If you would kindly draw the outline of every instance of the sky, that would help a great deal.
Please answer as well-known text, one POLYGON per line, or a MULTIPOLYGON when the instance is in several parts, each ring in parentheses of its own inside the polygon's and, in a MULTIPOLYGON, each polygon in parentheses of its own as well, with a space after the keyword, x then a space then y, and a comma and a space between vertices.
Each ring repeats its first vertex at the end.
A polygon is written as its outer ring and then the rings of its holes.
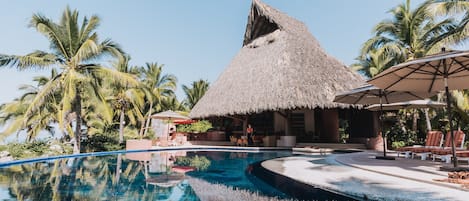
MULTIPOLYGON (((132 57, 130 64, 142 66, 147 62, 156 62, 164 65, 163 73, 175 75, 178 79, 178 88, 175 93, 181 101, 184 97, 181 85, 189 85, 194 81, 202 79, 213 83, 241 48, 251 4, 251 0, 142 0, 134 1, 126 0, 116 1, 112 0, 48 1, 35 1, 31 0, 17 1, 0 0, 2 7, 0 14, 1 29, 0 34, 0 54, 15 55, 23 55, 36 50, 49 50, 48 40, 28 25, 33 13, 41 13, 57 22, 66 6, 79 11, 81 17, 85 16, 98 15, 101 19, 101 24, 97 30, 100 39, 109 38, 118 43, 132 57)), ((262 0, 267 4, 305 23, 309 30, 327 52, 347 65, 354 63, 362 44, 372 36, 372 29, 378 22, 390 17, 389 10, 406 0, 389 0, 383 1, 365 0, 262 0)), ((17 89, 21 84, 32 84, 32 77, 40 75, 49 75, 50 70, 40 70, 36 69, 19 71, 8 67, 0 67, 0 104, 11 101, 23 93, 17 89)), ((413 6, 417 5, 423 1, 413 0, 413 6)))

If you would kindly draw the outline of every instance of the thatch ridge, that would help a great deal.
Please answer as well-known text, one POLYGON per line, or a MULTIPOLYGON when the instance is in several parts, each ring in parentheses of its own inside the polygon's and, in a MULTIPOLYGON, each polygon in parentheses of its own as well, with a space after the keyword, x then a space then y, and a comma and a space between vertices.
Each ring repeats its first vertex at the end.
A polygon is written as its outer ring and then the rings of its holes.
POLYGON ((257 0, 253 0, 242 48, 232 61, 192 110, 190 114, 192 118, 256 113, 264 111, 287 110, 302 108, 345 108, 349 105, 332 102, 337 92, 346 91, 359 86, 365 82, 362 78, 336 59, 328 55, 320 46, 318 42, 309 32, 303 23, 257 0))

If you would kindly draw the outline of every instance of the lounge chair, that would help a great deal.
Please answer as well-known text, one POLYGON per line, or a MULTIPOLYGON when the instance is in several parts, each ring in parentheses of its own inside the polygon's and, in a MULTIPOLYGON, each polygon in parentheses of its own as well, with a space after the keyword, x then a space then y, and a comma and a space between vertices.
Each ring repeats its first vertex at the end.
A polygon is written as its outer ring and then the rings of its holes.
MULTIPOLYGON (((429 148, 417 149, 412 152, 412 157, 413 159, 415 155, 421 155, 422 160, 426 160, 426 159, 429 155, 433 155, 432 151, 433 152, 437 152, 440 151, 451 150, 451 145, 452 147, 451 140, 451 136, 449 132, 448 132, 445 137, 444 147, 433 148, 429 148)), ((455 146, 458 147, 462 147, 464 142, 465 134, 461 131, 454 131, 456 132, 454 136, 455 138, 455 146)))
MULTIPOLYGON (((440 160, 445 161, 447 162, 445 163, 449 163, 451 162, 452 152, 451 141, 451 137, 450 132, 448 132, 446 138, 445 143, 445 147, 441 149, 435 149, 431 150, 432 156, 433 156, 433 160, 434 162, 436 158, 440 158, 440 160)), ((454 131, 455 144, 456 150, 456 155, 458 155, 458 152, 463 155, 463 152, 459 152, 465 149, 463 147, 464 145, 465 136, 464 132, 460 131, 454 131)))
MULTIPOLYGON (((459 150, 461 151, 456 151, 456 156, 458 157, 458 161, 460 160, 464 160, 468 162, 469 165, 469 150, 461 150, 463 151, 459 150)), ((452 160, 446 160, 446 163, 448 163, 452 160)), ((451 154, 450 157, 452 156, 451 154)))
POLYGON ((242 137, 238 139, 237 144, 239 146, 248 146, 248 143, 247 136, 240 136, 242 137))
POLYGON ((238 138, 234 136, 230 136, 230 142, 234 145, 236 145, 238 140, 238 138))
POLYGON ((424 146, 418 146, 420 145, 414 146, 416 145, 412 146, 402 147, 397 149, 397 155, 399 158, 399 154, 403 153, 405 154, 405 158, 410 158, 410 156, 415 150, 425 148, 434 148, 441 147, 443 142, 443 133, 439 131, 431 131, 427 132, 425 144, 424 146))

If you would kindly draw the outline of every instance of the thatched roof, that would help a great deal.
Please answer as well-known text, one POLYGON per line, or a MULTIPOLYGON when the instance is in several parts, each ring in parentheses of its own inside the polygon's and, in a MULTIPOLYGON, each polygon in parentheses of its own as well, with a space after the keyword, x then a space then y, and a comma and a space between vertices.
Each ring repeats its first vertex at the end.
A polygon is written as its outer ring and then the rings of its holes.
POLYGON ((333 102, 334 97, 337 92, 342 92, 363 85, 364 81, 361 76, 353 72, 338 60, 328 55, 321 47, 318 42, 309 32, 303 23, 263 3, 259 0, 253 0, 242 48, 225 70, 191 111, 190 116, 194 118, 199 118, 213 116, 237 115, 256 113, 264 111, 287 110, 301 108, 325 108, 348 107, 348 105, 333 102))

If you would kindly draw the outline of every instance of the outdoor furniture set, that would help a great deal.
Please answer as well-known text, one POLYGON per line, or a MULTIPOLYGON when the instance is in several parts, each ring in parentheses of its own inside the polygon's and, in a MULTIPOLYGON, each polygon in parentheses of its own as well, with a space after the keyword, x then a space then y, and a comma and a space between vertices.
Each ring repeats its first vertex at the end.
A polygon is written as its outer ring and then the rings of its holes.
MULTIPOLYGON (((401 153, 405 154, 405 158, 413 158, 416 156, 420 156, 422 160, 426 160, 430 156, 432 156, 434 162, 438 158, 443 161, 450 164, 452 156, 452 151, 451 147, 452 145, 450 132, 447 133, 443 143, 443 133, 439 131, 429 131, 426 137, 426 141, 424 146, 414 146, 402 147, 397 149, 398 158, 401 153)), ((456 155, 458 156, 458 160, 468 160, 469 164, 469 150, 464 150, 463 145, 464 147, 465 134, 461 131, 454 131, 454 141, 456 149, 456 155)))

